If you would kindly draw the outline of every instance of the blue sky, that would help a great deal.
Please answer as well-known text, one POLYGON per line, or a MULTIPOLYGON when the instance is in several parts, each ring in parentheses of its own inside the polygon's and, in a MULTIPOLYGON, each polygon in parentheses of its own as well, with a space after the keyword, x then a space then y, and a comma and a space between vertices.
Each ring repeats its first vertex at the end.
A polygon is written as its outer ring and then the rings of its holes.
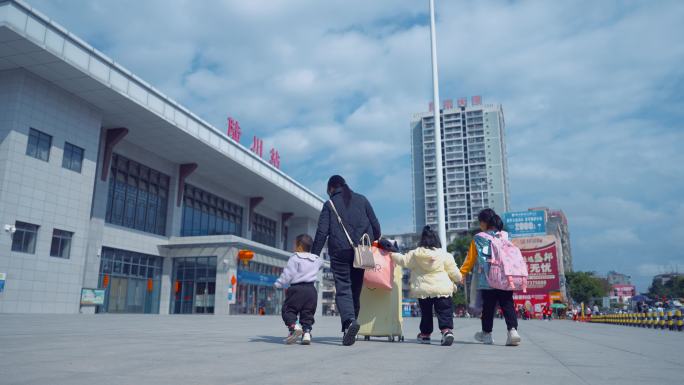
MULTIPOLYGON (((441 98, 482 95, 485 102, 502 103, 506 117, 512 205, 514 211, 541 205, 565 210, 569 220, 576 269, 603 272, 613 269, 630 274, 640 290, 646 289, 653 274, 674 269, 684 270, 684 253, 677 242, 684 237, 684 171, 684 126, 684 1, 458 1, 436 0, 441 98)), ((99 2, 80 0, 31 0, 32 5, 218 127, 224 127, 227 115, 239 119, 247 147, 253 134, 265 138, 265 149, 279 148, 283 169, 322 196, 327 178, 334 173, 345 175, 353 188, 371 198, 386 232, 406 232, 412 228, 409 123, 412 113, 426 110, 431 94, 427 1, 404 0, 324 2, 312 0, 188 1, 167 0, 99 2)))

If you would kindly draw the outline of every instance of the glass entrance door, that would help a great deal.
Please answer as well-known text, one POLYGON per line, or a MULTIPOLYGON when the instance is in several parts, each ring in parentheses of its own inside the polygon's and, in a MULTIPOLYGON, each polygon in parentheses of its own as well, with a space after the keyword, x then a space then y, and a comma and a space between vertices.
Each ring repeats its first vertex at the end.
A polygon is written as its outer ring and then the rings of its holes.
POLYGON ((103 247, 100 269, 99 282, 99 287, 106 289, 105 302, 103 306, 98 307, 97 312, 130 313, 159 313, 160 282, 162 263, 162 258, 155 256, 117 249, 103 247))
POLYGON ((174 283, 172 288, 173 292, 172 314, 210 314, 214 313, 216 278, 216 257, 183 257, 174 259, 173 277, 174 283))
POLYGON ((215 282, 196 282, 195 284, 194 297, 195 295, 194 309, 194 313, 214 313, 215 289, 215 282))
POLYGON ((109 304, 108 311, 114 313, 121 313, 126 312, 126 302, 128 278, 112 277, 109 290, 109 304))

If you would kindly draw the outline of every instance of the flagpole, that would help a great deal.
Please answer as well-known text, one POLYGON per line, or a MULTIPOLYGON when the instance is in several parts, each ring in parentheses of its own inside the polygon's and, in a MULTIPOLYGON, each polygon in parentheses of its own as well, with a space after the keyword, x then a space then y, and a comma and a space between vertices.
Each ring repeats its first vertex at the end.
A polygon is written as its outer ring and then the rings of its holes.
POLYGON ((438 70, 435 23, 434 0, 429 0, 430 10, 430 20, 432 67, 433 89, 433 104, 434 120, 436 169, 437 209, 438 231, 443 250, 446 251, 448 242, 446 234, 443 175, 441 134, 440 111, 438 77, 438 70))

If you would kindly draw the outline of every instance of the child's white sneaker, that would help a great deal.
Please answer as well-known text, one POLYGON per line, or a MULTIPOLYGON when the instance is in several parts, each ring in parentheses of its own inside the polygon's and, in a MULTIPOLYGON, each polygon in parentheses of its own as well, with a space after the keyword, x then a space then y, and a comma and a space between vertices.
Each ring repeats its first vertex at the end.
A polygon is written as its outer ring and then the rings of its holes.
POLYGON ((304 345, 310 345, 311 343, 311 336, 310 332, 306 331, 308 332, 304 332, 302 337, 301 344, 304 345))
POLYGON ((298 324, 297 323, 290 331, 289 335, 285 338, 284 342, 289 345, 289 344, 293 344, 302 336, 303 332, 302 327, 298 324))
POLYGON ((453 344, 454 340, 454 336, 451 330, 446 330, 442 333, 441 346, 450 346, 453 344))
POLYGON ((517 346, 521 343, 521 338, 515 328, 513 328, 508 331, 508 335, 506 345, 509 346, 517 346))
POLYGON ((486 333, 481 331, 476 333, 474 337, 476 341, 480 342, 484 344, 493 344, 493 340, 492 335, 491 333, 486 333))

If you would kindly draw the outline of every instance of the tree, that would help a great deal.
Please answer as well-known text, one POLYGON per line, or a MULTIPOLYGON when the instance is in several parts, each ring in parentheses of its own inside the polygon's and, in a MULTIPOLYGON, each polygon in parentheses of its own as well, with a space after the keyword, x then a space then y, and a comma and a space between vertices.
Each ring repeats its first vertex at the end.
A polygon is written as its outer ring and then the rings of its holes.
POLYGON ((584 272, 579 271, 575 272, 566 272, 566 280, 570 296, 577 302, 583 302, 588 305, 592 299, 602 297, 608 293, 609 289, 607 282, 603 282, 601 278, 595 276, 594 272, 584 272))
POLYGON ((684 297, 684 275, 677 275, 679 276, 674 276, 665 283, 663 284, 661 279, 654 278, 652 284, 649 289, 649 295, 653 298, 680 298, 684 297))
POLYGON ((456 262, 459 267, 463 264, 467 255, 470 245, 472 241, 472 236, 468 233, 463 233, 456 237, 447 247, 447 251, 453 254, 456 262))
POLYGON ((468 306, 466 300, 465 296, 464 291, 460 286, 458 290, 454 295, 453 294, 452 301, 453 303, 455 308, 468 306))
MULTIPOLYGON (((473 237, 473 231, 469 232, 465 232, 458 235, 447 247, 447 251, 453 254, 456 264, 460 267, 462 266, 467 256, 473 237)), ((459 290, 454 295, 452 299, 455 307, 463 306, 467 306, 468 303, 465 291, 468 290, 468 286, 465 282, 466 277, 464 277, 464 283, 459 285, 459 290)))

